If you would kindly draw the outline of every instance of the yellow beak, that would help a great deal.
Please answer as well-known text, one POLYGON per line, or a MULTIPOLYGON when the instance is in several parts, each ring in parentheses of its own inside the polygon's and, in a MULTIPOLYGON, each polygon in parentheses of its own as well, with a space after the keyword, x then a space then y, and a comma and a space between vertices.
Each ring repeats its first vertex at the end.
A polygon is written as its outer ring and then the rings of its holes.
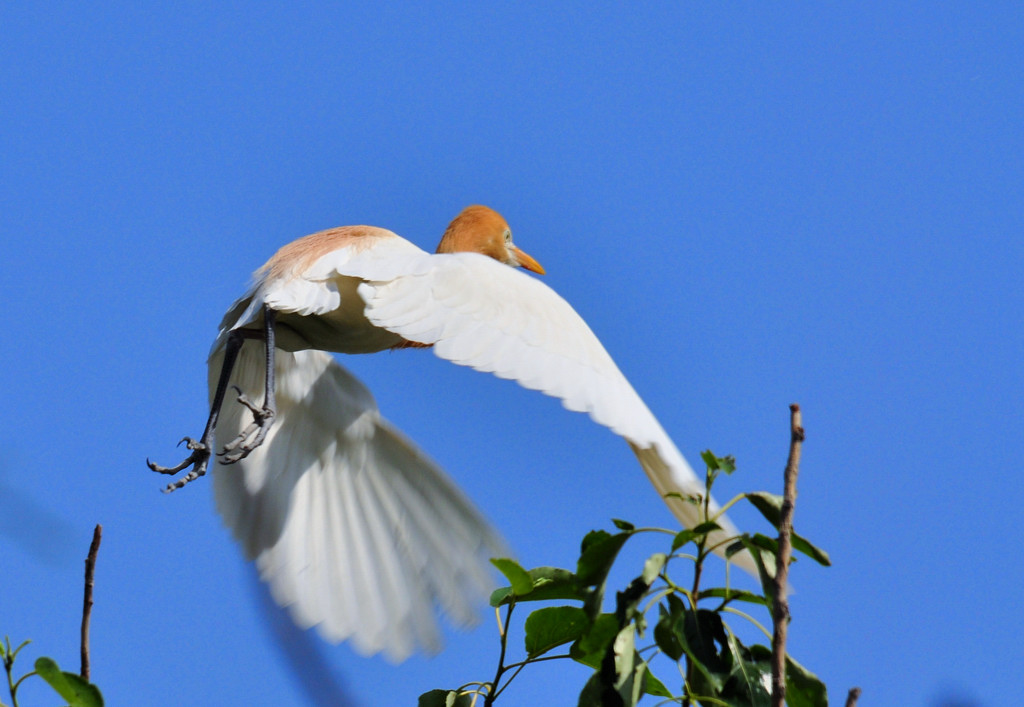
POLYGON ((545 274, 544 268, 532 257, 517 247, 515 246, 510 246, 520 266, 526 269, 541 275, 545 274))

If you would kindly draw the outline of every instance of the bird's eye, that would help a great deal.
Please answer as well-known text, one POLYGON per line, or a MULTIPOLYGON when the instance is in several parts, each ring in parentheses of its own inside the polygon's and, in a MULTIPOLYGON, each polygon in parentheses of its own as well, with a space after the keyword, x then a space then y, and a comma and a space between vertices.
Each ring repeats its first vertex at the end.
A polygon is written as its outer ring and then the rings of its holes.
POLYGON ((512 235, 510 230, 506 228, 503 235, 505 243, 511 243, 512 239, 512 235))

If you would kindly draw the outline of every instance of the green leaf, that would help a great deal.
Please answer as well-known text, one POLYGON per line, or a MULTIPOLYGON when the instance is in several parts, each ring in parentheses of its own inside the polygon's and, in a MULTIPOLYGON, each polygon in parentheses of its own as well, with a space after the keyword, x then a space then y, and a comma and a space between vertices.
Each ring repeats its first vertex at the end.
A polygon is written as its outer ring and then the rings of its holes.
POLYGON ((715 644, 725 646, 724 626, 721 617, 718 613, 706 610, 698 610, 695 615, 691 610, 684 614, 681 635, 683 648, 697 672, 693 681, 694 690, 702 694, 717 694, 721 691, 730 667, 715 644))
POLYGON ((13 661, 21 650, 31 642, 28 638, 12 650, 10 647, 9 637, 6 637, 6 647, 5 651, 9 661, 13 661))
POLYGON ((743 551, 745 549, 745 545, 743 544, 742 540, 736 540, 736 541, 727 546, 725 551, 725 555, 726 559, 730 559, 736 554, 743 551))
POLYGON ((762 551, 770 554, 774 557, 778 552, 778 542, 776 538, 773 538, 760 533, 756 533, 751 537, 751 541, 759 547, 762 551))
POLYGON ((659 605, 659 618, 654 630, 654 638, 657 645, 668 657, 675 661, 679 661, 685 653, 681 633, 681 623, 686 610, 681 599, 673 594, 666 597, 666 603, 659 605))
POLYGON ((577 569, 577 577, 582 584, 592 586, 602 584, 619 551, 633 533, 625 532, 612 535, 604 531, 592 531, 584 539, 577 569))
POLYGON ((799 551, 824 566, 831 566, 830 558, 827 552, 815 546, 794 531, 791 534, 791 541, 793 549, 799 551))
MULTIPOLYGON (((745 498, 760 511, 765 518, 778 530, 780 522, 783 497, 765 492, 759 492, 745 494, 745 498)), ((791 531, 791 541, 793 549, 805 554, 824 566, 832 566, 828 553, 814 545, 794 531, 791 531)))
POLYGON ((662 494, 662 498, 667 501, 675 499, 698 506, 703 503, 703 496, 700 494, 690 494, 684 495, 675 491, 662 494))
POLYGON ((35 669, 38 675, 45 681, 72 707, 103 707, 103 699, 99 689, 76 674, 61 671, 55 661, 46 657, 41 657, 35 661, 35 669))
POLYGON ((718 530, 722 530, 721 526, 717 522, 711 521, 706 521, 699 524, 692 529, 695 534, 702 535, 710 533, 718 530))
POLYGON ((765 518, 771 524, 778 530, 780 522, 783 497, 765 492, 754 492, 743 495, 765 518))
POLYGON ((722 457, 718 457, 708 450, 701 453, 701 457, 709 469, 713 471, 720 471, 726 474, 732 474, 736 469, 735 463, 735 458, 731 456, 722 457))
POLYGON ((515 598, 514 593, 511 587, 501 587, 494 590, 490 596, 489 601, 490 606, 497 608, 510 602, 515 598))
POLYGON ((579 582, 575 574, 565 569, 544 566, 529 570, 529 573, 533 583, 534 589, 525 600, 532 601, 563 599, 573 599, 584 600, 588 594, 580 588, 579 582))
POLYGON ((628 623, 633 623, 637 632, 643 634, 646 629, 646 620, 643 614, 638 608, 640 603, 644 598, 649 588, 649 584, 641 577, 637 577, 622 591, 616 592, 616 608, 615 615, 619 619, 620 625, 624 626, 628 623))
POLYGON ((674 697, 673 695, 660 680, 655 677, 650 670, 649 665, 646 665, 646 671, 644 675, 644 682, 643 689, 645 693, 653 696, 670 698, 674 697))
POLYGON ((815 675, 787 655, 786 660, 786 702, 791 707, 827 707, 828 703, 827 690, 825 684, 815 675))
POLYGON ((616 615, 621 626, 631 623, 635 624, 635 630, 642 636, 646 629, 646 619, 642 611, 637 608, 646 596, 653 582, 657 579, 665 565, 668 557, 663 553, 655 553, 645 561, 644 568, 641 575, 630 582, 625 589, 616 593, 616 615))
POLYGON ((663 570, 667 560, 667 556, 663 553, 655 553, 645 561, 644 568, 641 575, 641 579, 649 586, 654 582, 663 570))
POLYGON ((591 627, 591 622, 583 609, 577 607, 562 606, 542 608, 534 611, 525 620, 525 649, 530 658, 538 656, 560 645, 578 640, 591 627))
MULTIPOLYGON (((827 688, 819 678, 794 660, 787 653, 786 660, 786 702, 789 707, 828 707, 827 688)), ((755 645, 750 648, 751 656, 758 661, 770 664, 771 656, 771 649, 762 645, 755 645)))
MULTIPOLYGON (((599 661, 599 667, 584 686, 579 698, 578 705, 586 707, 635 706, 643 693, 647 674, 647 666, 635 649, 635 632, 633 626, 629 624, 616 631, 610 645, 599 661)), ((661 682, 652 683, 653 689, 664 688, 661 682)))
POLYGON ((581 542, 581 554, 585 553, 591 545, 604 541, 613 536, 610 533, 600 529, 589 531, 584 537, 581 542))
POLYGON ((435 689, 420 695, 418 699, 418 707, 471 707, 472 703, 472 695, 468 694, 460 694, 456 691, 439 689, 435 689))
POLYGON ((608 573, 624 543, 631 537, 632 533, 626 532, 611 535, 603 531, 593 531, 584 538, 581 555, 577 567, 577 578, 581 589, 585 587, 593 587, 584 600, 584 607, 592 617, 600 613, 608 573))
MULTIPOLYGON (((613 686, 621 699, 623 705, 636 705, 642 693, 642 684, 637 684, 637 678, 642 676, 642 672, 637 672, 637 663, 639 656, 635 648, 635 631, 633 625, 627 625, 620 630, 613 641, 612 649, 614 658, 614 681, 613 686)), ((602 678, 607 678, 602 669, 602 678)))
POLYGON ((659 620, 654 629, 655 643, 671 660, 680 661, 685 653, 701 679, 697 682, 711 694, 717 694, 722 688, 724 675, 728 672, 728 667, 715 648, 716 641, 724 645, 725 638, 722 621, 717 613, 705 610, 698 610, 696 618, 679 597, 673 594, 666 597, 666 602, 659 606, 659 620))
POLYGON ((510 582, 512 590, 517 597, 526 595, 533 591, 534 585, 529 573, 517 563, 513 560, 506 558, 492 558, 490 561, 510 582))
POLYGON ((620 530, 625 531, 633 531, 635 528, 635 526, 627 521, 619 519, 612 519, 613 524, 620 530))
POLYGON ((745 590, 718 587, 706 589, 699 592, 699 599, 714 598, 721 598, 728 602, 735 601, 739 601, 766 606, 770 606, 768 602, 764 597, 745 590))
MULTIPOLYGON (((739 543, 746 549, 747 549, 754 560, 758 570, 758 574, 766 599, 770 606, 774 599, 774 562, 769 570, 762 556, 763 551, 760 545, 748 534, 744 534, 739 537, 739 543)), ((728 549, 732 550, 735 544, 728 549)))
POLYGON ((615 615, 610 613, 602 613, 595 618, 589 629, 570 649, 570 654, 573 659, 592 668, 599 668, 604 655, 620 629, 619 621, 615 615))
POLYGON ((588 680, 580 694, 577 704, 578 707, 609 707, 612 705, 622 705, 621 699, 616 693, 605 686, 602 681, 600 671, 596 671, 588 680), (606 697, 607 692, 612 693, 606 697), (612 699, 616 700, 614 703, 612 699))
POLYGON ((633 652, 633 673, 623 687, 623 698, 629 700, 629 705, 636 705, 640 703, 640 698, 644 697, 644 679, 647 675, 647 664, 644 660, 640 658, 640 654, 635 649, 633 652))
POLYGON ((689 529, 685 529, 677 533, 672 543, 671 550, 673 553, 681 547, 694 540, 697 538, 698 534, 692 530, 689 529))
MULTIPOLYGON (((831 566, 830 558, 827 553, 815 547, 795 533, 791 533, 791 542, 793 550, 798 550, 825 566, 831 566)), ((778 540, 774 538, 758 533, 752 536, 752 541, 756 544, 764 551, 769 553, 773 556, 777 554, 778 548, 778 540)), ((774 559, 771 568, 774 577, 774 559)), ((791 556, 791 562, 797 559, 791 556)))
POLYGON ((626 625, 617 634, 613 642, 612 648, 614 652, 617 678, 617 686, 621 686, 631 676, 634 666, 636 653, 635 648, 635 631, 633 625, 626 625))
POLYGON ((527 571, 533 586, 533 590, 524 596, 515 596, 511 587, 499 588, 492 593, 490 600, 491 606, 497 607, 506 604, 514 597, 517 602, 575 599, 574 600, 585 601, 591 593, 587 590, 581 588, 575 574, 566 569, 543 566, 527 571))
POLYGON ((731 631, 727 631, 727 644, 732 662, 729 681, 722 696, 727 697, 739 698, 743 704, 752 707, 771 707, 771 670, 770 661, 757 661, 749 650, 744 647, 731 631))

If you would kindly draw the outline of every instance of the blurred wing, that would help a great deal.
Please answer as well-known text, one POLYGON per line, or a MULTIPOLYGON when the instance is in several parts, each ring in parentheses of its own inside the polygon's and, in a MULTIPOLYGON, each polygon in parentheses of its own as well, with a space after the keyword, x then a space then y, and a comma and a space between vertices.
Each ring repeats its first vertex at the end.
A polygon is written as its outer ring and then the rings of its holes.
MULTIPOLYGON (((363 654, 381 653, 398 662, 419 648, 432 652, 441 647, 435 605, 458 624, 472 624, 492 585, 488 553, 501 553, 504 545, 476 509, 439 468, 381 416, 369 391, 327 354, 320 351, 278 352, 276 373, 278 415, 264 443, 243 460, 231 466, 215 465, 214 480, 217 509, 280 605, 289 607, 295 622, 304 628, 315 626, 325 638, 336 643, 349 638, 363 654)), ((264 356, 262 345, 246 342, 241 351, 231 380, 254 400, 263 398, 264 356)), ((228 398, 218 423, 217 438, 230 441, 251 419, 245 408, 228 398)), ((216 346, 209 362, 211 392, 220 370, 224 348, 216 346)))
MULTIPOLYGON (((412 341, 434 345, 433 350, 441 358, 519 382, 524 386, 561 399, 567 409, 588 413, 592 419, 626 438, 658 492, 685 526, 692 527, 699 522, 699 510, 687 497, 702 493, 704 486, 582 318, 559 295, 537 279, 485 256, 467 253, 428 256, 432 267, 384 280, 374 280, 369 273, 346 272, 369 280, 358 287, 370 322, 412 341)), ((748 555, 737 555, 732 560, 749 571, 757 572, 748 555)), ((726 518, 718 521, 728 535, 739 533, 726 518)), ((712 542, 726 538, 721 533, 712 542)))

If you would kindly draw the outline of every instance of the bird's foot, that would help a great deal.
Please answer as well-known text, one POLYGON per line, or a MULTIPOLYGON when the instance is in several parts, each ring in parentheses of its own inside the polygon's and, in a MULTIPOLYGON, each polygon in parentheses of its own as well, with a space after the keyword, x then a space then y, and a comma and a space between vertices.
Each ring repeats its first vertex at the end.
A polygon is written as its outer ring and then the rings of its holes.
POLYGON ((187 436, 178 443, 186 442, 187 448, 193 452, 179 464, 173 467, 165 467, 154 463, 147 458, 147 465, 153 471, 163 474, 173 475, 191 466, 193 468, 185 476, 178 480, 169 484, 163 491, 169 493, 184 486, 195 479, 205 475, 211 454, 209 445, 200 440, 196 440, 187 436))
POLYGON ((226 465, 235 463, 245 458, 254 450, 262 444, 275 418, 275 410, 268 406, 257 406, 236 386, 232 386, 238 394, 237 401, 250 410, 254 419, 238 436, 226 444, 222 451, 218 453, 220 463, 226 465))

